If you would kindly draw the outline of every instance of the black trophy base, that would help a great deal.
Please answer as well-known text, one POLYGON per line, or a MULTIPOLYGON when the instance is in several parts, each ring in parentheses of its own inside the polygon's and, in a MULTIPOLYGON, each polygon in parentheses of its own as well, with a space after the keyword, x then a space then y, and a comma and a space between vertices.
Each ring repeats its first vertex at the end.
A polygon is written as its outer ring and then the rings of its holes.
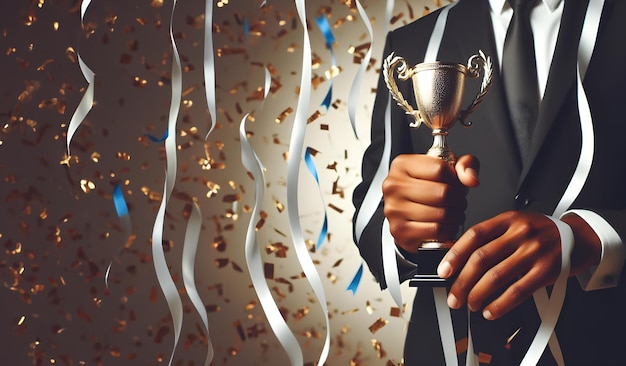
POLYGON ((437 273, 437 268, 440 262, 449 249, 446 248, 434 248, 424 247, 419 249, 416 257, 417 273, 409 281, 409 287, 449 287, 453 280, 449 278, 445 279, 438 276, 437 273))

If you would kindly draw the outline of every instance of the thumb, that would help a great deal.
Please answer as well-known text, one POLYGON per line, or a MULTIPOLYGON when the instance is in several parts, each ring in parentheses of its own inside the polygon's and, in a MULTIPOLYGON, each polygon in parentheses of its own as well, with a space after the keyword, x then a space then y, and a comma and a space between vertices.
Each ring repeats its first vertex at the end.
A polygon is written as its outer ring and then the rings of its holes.
POLYGON ((479 184, 479 179, 480 161, 475 156, 471 155, 464 155, 459 157, 455 166, 456 173, 459 179, 462 184, 468 187, 477 187, 479 184))

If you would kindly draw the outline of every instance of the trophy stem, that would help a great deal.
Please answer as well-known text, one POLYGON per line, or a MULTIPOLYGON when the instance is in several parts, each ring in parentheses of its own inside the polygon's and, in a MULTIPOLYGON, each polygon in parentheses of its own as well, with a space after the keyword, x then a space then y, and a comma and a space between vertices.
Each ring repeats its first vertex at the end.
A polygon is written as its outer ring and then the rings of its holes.
POLYGON ((448 146, 447 141, 447 137, 448 133, 447 129, 440 128, 440 129, 432 129, 432 135, 434 139, 433 144, 426 154, 430 156, 436 157, 441 159, 447 162, 452 166, 454 166, 456 162, 456 158, 454 154, 448 146))

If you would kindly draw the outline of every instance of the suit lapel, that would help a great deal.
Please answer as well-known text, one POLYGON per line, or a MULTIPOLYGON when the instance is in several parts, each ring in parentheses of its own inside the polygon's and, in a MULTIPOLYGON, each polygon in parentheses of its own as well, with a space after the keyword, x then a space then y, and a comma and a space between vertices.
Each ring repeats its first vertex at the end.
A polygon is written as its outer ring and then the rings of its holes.
MULTIPOLYGON (((440 60, 459 60, 462 64, 470 56, 481 50, 492 59, 494 79, 492 86, 484 100, 483 105, 479 106, 475 116, 470 114, 469 121, 475 120, 477 125, 482 124, 488 125, 490 129, 502 144, 505 150, 501 152, 504 158, 516 165, 521 171, 521 159, 517 147, 513 130, 509 118, 500 74, 498 58, 491 24, 490 11, 488 1, 464 0, 459 3, 450 13, 447 27, 450 27, 450 34, 454 34, 454 47, 441 47, 440 60), (473 19, 473 24, 484 25, 488 26, 478 26, 468 29, 466 19, 473 19), (448 54, 443 54, 444 50, 450 50, 448 54)), ((466 94, 473 98, 478 88, 469 87, 466 94)), ((474 84, 479 85, 480 81, 478 79, 474 84)))
POLYGON ((536 126, 531 145, 529 164, 524 166, 520 182, 521 186, 546 139, 548 133, 555 121, 555 117, 561 108, 566 96, 574 85, 576 78, 576 65, 578 45, 587 2, 578 0, 572 1, 565 1, 565 3, 555 51, 550 69, 544 96, 541 105, 536 126))

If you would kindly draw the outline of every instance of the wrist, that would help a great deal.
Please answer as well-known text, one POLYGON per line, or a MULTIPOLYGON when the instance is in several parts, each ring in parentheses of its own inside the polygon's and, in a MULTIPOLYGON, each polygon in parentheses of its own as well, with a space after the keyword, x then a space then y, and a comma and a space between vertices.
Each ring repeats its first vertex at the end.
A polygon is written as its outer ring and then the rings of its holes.
POLYGON ((574 275, 584 270, 593 266, 597 266, 600 262, 602 257, 602 244, 600 239, 596 233, 589 225, 586 221, 579 216, 573 213, 569 213, 560 218, 562 221, 569 225, 572 230, 574 237, 574 246, 571 259, 571 274, 574 275))

